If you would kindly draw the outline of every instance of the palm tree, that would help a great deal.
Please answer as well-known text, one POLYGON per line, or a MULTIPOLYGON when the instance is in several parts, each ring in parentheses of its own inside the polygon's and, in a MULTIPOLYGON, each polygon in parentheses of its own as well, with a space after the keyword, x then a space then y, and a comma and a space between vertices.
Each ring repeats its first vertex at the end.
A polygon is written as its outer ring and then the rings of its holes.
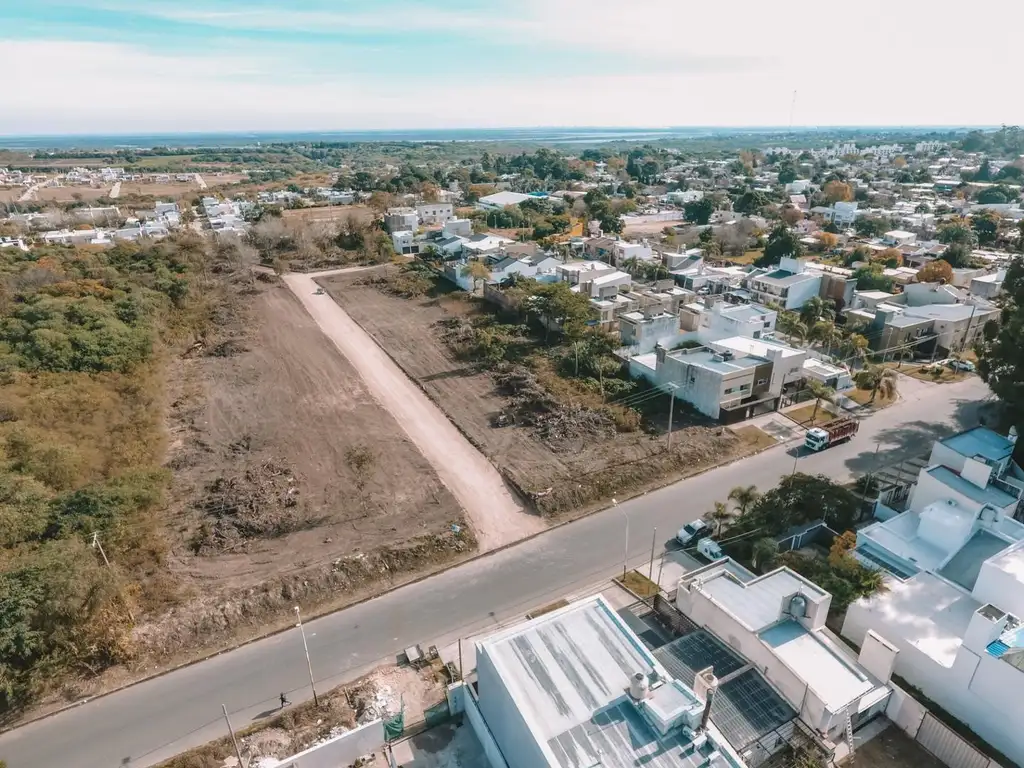
POLYGON ((813 379, 807 379, 808 388, 815 397, 815 402, 814 409, 812 413, 811 422, 813 423, 822 400, 833 404, 836 392, 833 388, 813 379))
POLYGON ((833 345, 842 342, 842 334, 832 321, 823 319, 818 321, 810 330, 808 335, 809 339, 827 347, 827 352, 830 352, 833 345))
POLYGON ((883 368, 876 380, 875 386, 872 392, 871 401, 874 401, 876 394, 881 394, 883 400, 894 400, 898 392, 898 374, 893 370, 889 368, 883 368))
POLYGON ((898 394, 898 374, 892 369, 874 365, 870 365, 857 375, 856 379, 858 387, 865 389, 871 389, 871 397, 869 402, 873 402, 880 392, 883 400, 893 400, 898 394))
POLYGON ((803 345, 806 341, 809 333, 808 327, 800 321, 795 321, 786 332, 789 341, 798 347, 803 345))
POLYGON ((713 509, 704 514, 705 519, 712 523, 715 528, 715 536, 721 535, 722 528, 725 522, 730 519, 732 515, 725 504, 721 502, 715 502, 713 509))
POLYGON ((748 486, 739 486, 735 487, 729 492, 728 499, 735 503, 741 517, 747 514, 761 495, 753 484, 748 486))
POLYGON ((752 549, 752 564, 756 570, 763 570, 763 567, 772 563, 778 555, 779 549, 778 544, 773 538, 761 538, 754 542, 752 549))
POLYGON ((809 326, 821 320, 833 320, 835 316, 834 304, 816 296, 811 298, 801 307, 799 312, 800 320, 809 326))

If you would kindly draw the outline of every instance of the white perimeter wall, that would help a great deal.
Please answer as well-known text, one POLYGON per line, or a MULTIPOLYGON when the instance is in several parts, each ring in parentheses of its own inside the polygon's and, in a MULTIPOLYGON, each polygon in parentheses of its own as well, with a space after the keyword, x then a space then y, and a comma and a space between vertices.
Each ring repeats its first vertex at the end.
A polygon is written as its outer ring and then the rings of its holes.
POLYGON ((361 756, 381 752, 385 741, 382 721, 379 719, 344 734, 323 744, 281 761, 282 768, 336 768, 350 765, 361 756))
POLYGON ((1001 660, 984 653, 979 656, 961 647, 952 667, 943 667, 903 637, 897 628, 883 624, 875 615, 868 612, 859 601, 848 608, 842 634, 859 647, 863 644, 867 630, 872 629, 898 648, 895 672, 927 697, 967 725, 982 738, 1024 766, 1024 673, 1001 660))

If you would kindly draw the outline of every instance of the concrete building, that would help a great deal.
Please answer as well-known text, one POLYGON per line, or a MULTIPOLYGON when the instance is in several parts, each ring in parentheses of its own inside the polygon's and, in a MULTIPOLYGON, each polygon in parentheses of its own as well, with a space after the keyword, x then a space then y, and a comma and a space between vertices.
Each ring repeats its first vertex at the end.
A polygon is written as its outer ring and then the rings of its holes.
POLYGON ((467 238, 473 235, 472 223, 470 219, 452 218, 444 222, 442 229, 442 233, 446 237, 458 236, 467 238))
MULTIPOLYGON (((737 336, 753 339, 771 339, 774 335, 778 313, 760 304, 742 304, 736 305, 718 300, 703 308, 696 323, 698 340, 702 343, 737 336)), ((688 307, 684 312, 693 312, 688 307)))
POLYGON ((386 227, 389 232, 409 231, 415 231, 419 224, 419 218, 415 209, 406 207, 392 208, 388 210, 384 218, 384 222, 386 227))
POLYGON ((633 354, 644 354, 653 352, 658 345, 668 348, 673 347, 680 339, 681 333, 678 315, 664 310, 658 304, 640 311, 624 312, 619 315, 619 328, 622 344, 628 347, 633 354))
POLYGON ((743 762, 705 713, 706 704, 691 686, 673 677, 601 596, 594 596, 491 636, 476 644, 478 701, 476 705, 508 768, 624 768, 641 765, 652 768, 742 768, 743 762))
POLYGON ((762 304, 778 303, 787 310, 796 310, 803 306, 810 298, 819 296, 821 287, 821 273, 808 269, 805 261, 786 257, 780 260, 779 267, 766 273, 753 273, 745 285, 756 301, 762 304))
POLYGON ((882 635, 899 650, 894 671, 1019 764, 1024 764, 1024 588, 1024 526, 1017 519, 1024 490, 1024 473, 1012 460, 1017 434, 1005 437, 981 426, 935 443, 927 465, 922 468, 909 499, 908 511, 902 513, 881 504, 876 505, 877 523, 859 530, 855 554, 868 564, 886 571, 886 590, 849 606, 842 633, 853 642, 860 645, 870 630, 882 635))
POLYGON ((854 658, 824 626, 832 599, 829 593, 788 568, 780 568, 759 577, 728 558, 687 573, 678 584, 675 604, 685 615, 739 653, 771 682, 804 722, 822 737, 834 742, 844 739, 848 724, 853 731, 885 711, 891 692, 888 685, 896 655, 895 649, 883 654, 875 644, 866 644, 859 660, 854 658))
POLYGON ((396 253, 405 255, 410 254, 414 254, 419 252, 419 245, 416 241, 414 232, 407 230, 392 231, 392 241, 396 253))
POLYGON ((996 298, 1002 291, 1002 285, 1005 279, 1006 273, 1005 269, 996 270, 998 271, 971 278, 970 284, 970 293, 974 295, 989 299, 996 298))
POLYGON ((606 262, 617 267, 632 259, 643 261, 653 261, 658 258, 648 241, 632 242, 603 236, 599 237, 587 238, 584 242, 584 253, 587 258, 606 262))
POLYGON ((620 271, 607 263, 596 261, 572 261, 556 267, 556 272, 561 280, 570 284, 574 291, 582 293, 590 298, 592 306, 597 314, 598 322, 601 326, 612 327, 617 322, 621 314, 639 309, 639 302, 623 294, 632 286, 632 277, 627 273, 620 271))
POLYGON ((419 220, 422 224, 427 225, 443 224, 454 217, 452 203, 425 203, 417 205, 416 210, 419 220))

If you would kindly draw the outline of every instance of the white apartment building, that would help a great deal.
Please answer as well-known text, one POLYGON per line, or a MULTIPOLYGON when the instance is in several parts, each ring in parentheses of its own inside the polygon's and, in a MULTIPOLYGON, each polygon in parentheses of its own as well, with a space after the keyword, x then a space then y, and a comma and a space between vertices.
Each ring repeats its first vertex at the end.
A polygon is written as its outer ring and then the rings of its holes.
POLYGON ((922 468, 909 499, 908 510, 902 513, 878 503, 875 511, 879 522, 858 531, 856 554, 867 564, 886 570, 886 590, 849 606, 842 633, 853 642, 860 645, 870 630, 882 635, 899 650, 894 671, 1019 764, 1024 764, 1024 608, 1024 526, 1016 520, 1024 489, 1024 473, 1012 460, 1017 434, 1005 437, 981 426, 935 443, 927 465, 922 468))
POLYGON ((396 253, 405 255, 419 253, 419 246, 416 241, 414 232, 408 230, 392 231, 392 242, 396 253))
POLYGON ((454 218, 453 207, 452 203, 442 203, 426 203, 417 205, 416 211, 420 222, 425 225, 443 224, 448 221, 454 218))
POLYGON ((802 260, 784 257, 777 268, 766 273, 754 273, 747 281, 747 288, 759 304, 779 303, 786 310, 800 309, 810 298, 820 295, 822 278, 820 272, 808 269, 806 262, 802 260))

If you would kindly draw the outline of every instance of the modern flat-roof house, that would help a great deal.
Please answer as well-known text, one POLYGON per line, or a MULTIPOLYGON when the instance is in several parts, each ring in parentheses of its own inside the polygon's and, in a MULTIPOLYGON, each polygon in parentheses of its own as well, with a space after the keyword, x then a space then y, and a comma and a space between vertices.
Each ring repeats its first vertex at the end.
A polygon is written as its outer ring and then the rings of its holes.
POLYGON ((894 671, 1019 764, 1024 764, 1024 524, 1018 522, 1024 490, 1024 473, 1012 460, 1017 434, 1005 437, 981 426, 935 443, 929 459, 909 497, 908 510, 900 513, 879 503, 875 509, 879 522, 859 530, 855 554, 865 563, 886 571, 886 590, 849 606, 842 633, 853 642, 860 645, 870 630, 882 635, 899 650, 894 671))
MULTIPOLYGON (((832 598, 829 593, 788 568, 779 568, 759 577, 728 558, 686 573, 677 586, 676 606, 696 624, 722 640, 762 673, 806 724, 824 738, 834 742, 843 739, 848 725, 854 730, 885 711, 890 695, 889 681, 896 652, 883 653, 872 643, 858 660, 824 627, 832 598)), ((728 675, 729 669, 716 670, 717 675, 728 675)))
POLYGON ((425 225, 443 224, 448 221, 454 218, 453 209, 453 205, 449 203, 436 202, 438 203, 425 203, 417 205, 416 211, 419 219, 425 225))
POLYGON ((689 684, 673 677, 600 594, 497 633, 476 643, 477 683, 476 707, 508 768, 704 768, 741 768, 745 764, 709 717, 712 701, 689 684))
POLYGON ((703 343, 718 339, 739 336, 754 339, 770 339, 774 335, 778 312, 760 304, 742 304, 736 305, 720 301, 716 301, 701 311, 696 324, 698 339, 703 343))
POLYGON ((809 269, 803 260, 783 258, 777 268, 765 273, 755 273, 747 281, 747 288, 758 303, 764 304, 777 303, 785 309, 794 310, 803 306, 810 298, 819 296, 821 288, 821 273, 809 269))
POLYGON ((556 267, 556 272, 561 280, 570 284, 573 290, 588 296, 596 314, 598 324, 607 327, 614 327, 622 313, 636 311, 639 307, 639 301, 620 294, 628 291, 632 284, 632 276, 606 263, 598 261, 571 261, 556 267))
POLYGON ((384 222, 388 232, 409 231, 415 231, 419 224, 419 217, 415 209, 404 207, 389 209, 384 217, 384 222))
POLYGON ((531 198, 531 195, 509 191, 501 191, 494 194, 481 197, 476 204, 478 209, 483 210, 500 210, 507 206, 515 206, 531 198))

